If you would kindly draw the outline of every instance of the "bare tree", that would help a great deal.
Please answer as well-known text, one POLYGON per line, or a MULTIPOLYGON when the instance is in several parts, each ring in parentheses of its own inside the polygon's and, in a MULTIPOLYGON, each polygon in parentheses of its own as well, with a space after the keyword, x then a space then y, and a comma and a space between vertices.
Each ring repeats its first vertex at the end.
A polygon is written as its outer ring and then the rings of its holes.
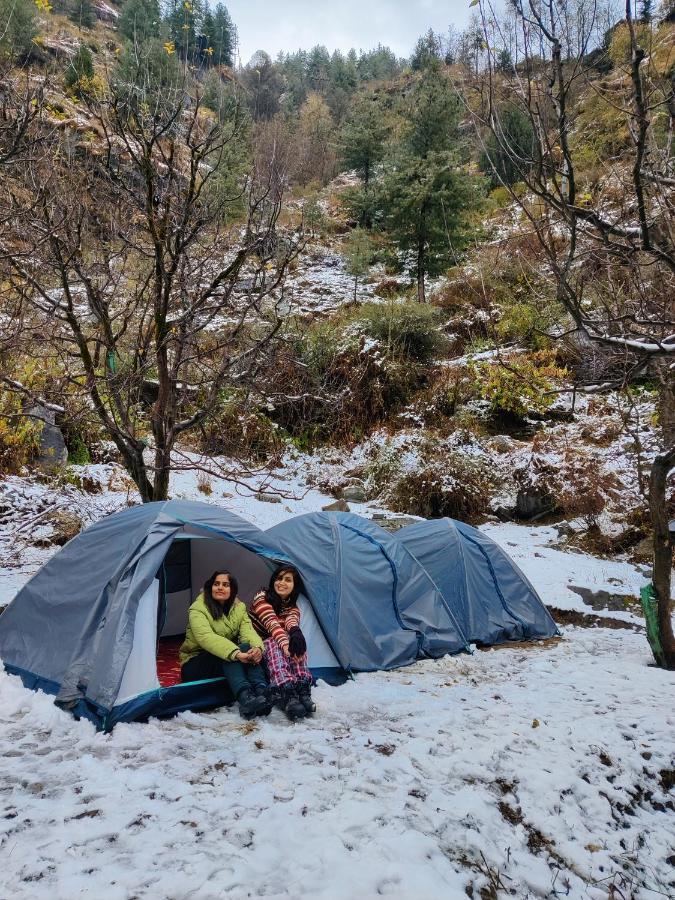
POLYGON ((245 142, 245 124, 235 100, 227 117, 216 117, 206 108, 198 85, 163 76, 161 83, 152 78, 114 82, 103 97, 89 97, 89 120, 86 135, 66 129, 48 138, 38 154, 27 160, 20 185, 7 202, 6 217, 10 227, 1 239, 0 252, 13 294, 30 312, 32 334, 41 334, 61 363, 70 390, 83 393, 101 425, 115 444, 144 501, 166 499, 175 442, 217 414, 223 391, 230 385, 245 386, 254 378, 282 325, 281 306, 286 270, 301 247, 301 237, 280 236, 276 231, 284 178, 273 155, 263 171, 253 169, 245 178, 235 176, 245 142))
POLYGON ((615 383, 624 384, 648 370, 659 378, 663 451, 653 463, 649 503, 654 535, 654 585, 659 607, 660 635, 667 666, 675 669, 675 639, 672 628, 670 595, 672 552, 668 539, 666 492, 668 475, 675 465, 675 266, 673 133, 675 129, 675 95, 666 67, 656 65, 654 51, 655 28, 636 24, 634 4, 626 0, 614 35, 625 42, 625 59, 611 60, 616 67, 611 80, 602 80, 590 68, 592 57, 597 65, 612 4, 589 0, 511 0, 509 22, 501 23, 491 0, 479 0, 487 67, 475 84, 479 99, 472 114, 495 174, 499 178, 498 153, 509 159, 527 190, 521 191, 502 181, 525 216, 542 249, 558 300, 572 319, 578 339, 620 353, 622 361, 615 383), (601 161, 602 169, 594 184, 584 180, 578 160, 585 138, 577 120, 581 108, 591 100, 626 123, 629 139, 621 152, 601 161), (534 136, 531 152, 524 152, 505 126, 504 110, 515 107, 528 121, 534 136), (515 62, 510 74, 499 66, 502 50, 507 49, 515 62))

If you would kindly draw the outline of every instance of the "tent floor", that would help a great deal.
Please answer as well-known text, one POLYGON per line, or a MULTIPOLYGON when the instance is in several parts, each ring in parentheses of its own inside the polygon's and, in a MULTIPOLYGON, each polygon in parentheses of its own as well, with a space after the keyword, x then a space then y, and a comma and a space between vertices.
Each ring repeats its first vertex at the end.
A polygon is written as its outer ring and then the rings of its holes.
POLYGON ((159 682, 162 687, 169 687, 181 683, 181 670, 179 656, 179 650, 184 639, 183 635, 160 638, 157 653, 157 674, 159 682))

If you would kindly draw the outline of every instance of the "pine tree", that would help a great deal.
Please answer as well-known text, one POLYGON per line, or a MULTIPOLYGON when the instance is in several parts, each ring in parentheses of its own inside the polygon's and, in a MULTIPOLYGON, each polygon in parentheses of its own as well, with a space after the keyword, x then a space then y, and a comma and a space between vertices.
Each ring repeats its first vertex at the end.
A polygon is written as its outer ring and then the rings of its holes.
POLYGON ((463 173, 459 165, 458 140, 458 107, 454 94, 436 67, 428 67, 411 93, 404 113, 407 124, 401 138, 387 162, 387 172, 381 191, 385 228, 403 256, 406 267, 417 282, 418 301, 426 301, 425 280, 427 276, 440 274, 453 262, 466 237, 467 215, 477 204, 477 190, 474 181, 463 173))
POLYGON ((434 64, 442 58, 441 42, 439 37, 430 28, 425 35, 419 38, 417 42, 411 58, 411 68, 415 71, 420 71, 434 64))
POLYGON ((236 44, 236 30, 226 6, 222 3, 218 3, 213 14, 209 13, 209 24, 207 28, 205 16, 204 31, 209 40, 209 45, 212 50, 211 60, 215 65, 233 67, 236 44))
POLYGON ((0 0, 0 60, 11 58, 20 58, 30 52, 36 32, 36 17, 37 9, 32 0, 0 0))
POLYGON ((307 82, 309 90, 322 94, 325 94, 329 79, 330 55, 326 47, 321 45, 317 45, 310 50, 307 58, 306 71, 307 82))
POLYGON ((355 170, 367 189, 371 180, 376 166, 383 159, 388 129, 382 110, 374 94, 368 94, 358 97, 352 106, 342 130, 341 147, 344 164, 349 168, 355 170))
POLYGON ((197 60, 200 52, 200 43, 197 39, 201 29, 201 24, 203 17, 203 0, 172 0, 166 20, 171 40, 179 57, 184 60, 197 60))
POLYGON ((358 84, 358 80, 355 63, 348 57, 343 56, 340 51, 335 51, 331 56, 328 74, 328 84, 326 90, 326 99, 336 122, 342 122, 347 112, 350 100, 358 84))
POLYGON ((92 0, 72 0, 68 6, 68 18, 81 28, 92 28, 96 20, 92 0))
POLYGON ((357 301, 357 289, 359 279, 364 277, 368 272, 373 259, 374 248, 372 238, 368 232, 360 228, 355 228, 349 235, 344 246, 343 255, 346 261, 347 272, 354 277, 354 288, 353 301, 357 301))
POLYGON ((93 77, 94 71, 92 54, 84 44, 80 44, 78 50, 70 61, 66 71, 64 80, 67 88, 78 92, 82 85, 93 77))
POLYGON ((480 167, 491 177, 491 186, 496 187, 502 184, 511 185, 523 179, 524 175, 531 170, 534 163, 535 144, 533 128, 528 118, 515 106, 509 105, 499 112, 497 119, 499 126, 497 130, 489 133, 485 144, 485 148, 480 158, 480 167))
POLYGON ((142 44, 154 37, 158 37, 161 19, 160 9, 158 0, 126 0, 122 8, 118 22, 118 31, 125 38, 135 44, 142 44))

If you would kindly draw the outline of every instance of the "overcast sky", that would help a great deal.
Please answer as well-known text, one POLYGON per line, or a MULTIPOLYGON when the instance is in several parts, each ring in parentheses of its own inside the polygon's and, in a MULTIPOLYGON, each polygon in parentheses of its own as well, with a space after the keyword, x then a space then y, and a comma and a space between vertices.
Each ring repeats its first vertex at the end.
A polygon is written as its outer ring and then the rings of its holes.
POLYGON ((224 0, 238 31, 241 62, 245 65, 257 49, 266 50, 273 58, 280 49, 288 53, 323 43, 329 50, 372 49, 379 43, 389 46, 398 56, 409 56, 418 37, 430 27, 439 32, 445 32, 451 22, 461 28, 467 23, 470 15, 469 0, 277 0, 224 0))

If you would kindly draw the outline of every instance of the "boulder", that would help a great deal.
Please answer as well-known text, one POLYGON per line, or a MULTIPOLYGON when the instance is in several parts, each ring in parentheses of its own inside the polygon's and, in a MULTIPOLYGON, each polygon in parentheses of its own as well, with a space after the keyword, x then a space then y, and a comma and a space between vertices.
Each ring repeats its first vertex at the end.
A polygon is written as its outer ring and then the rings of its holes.
POLYGON ((269 503, 281 503, 281 498, 277 495, 263 492, 259 492, 254 495, 254 497, 256 500, 269 503))
POLYGON ((535 484, 521 487, 517 494, 515 514, 519 517, 525 519, 531 519, 537 516, 543 515, 555 511, 555 502, 549 493, 537 485, 535 484))
POLYGON ((590 606, 597 611, 611 610, 612 611, 632 611, 639 606, 640 602, 636 596, 629 594, 612 593, 603 589, 594 590, 585 586, 580 586, 569 584, 568 589, 579 595, 582 599, 584 603, 590 606))
POLYGON ((62 509, 58 509, 49 513, 43 517, 42 522, 51 526, 52 532, 49 536, 48 543, 62 546, 81 532, 83 523, 79 516, 71 510, 62 509))
POLYGON ((634 560, 644 563, 652 562, 654 551, 653 539, 650 535, 641 539, 632 550, 631 555, 634 560))
POLYGON ((332 503, 326 505, 322 507, 322 511, 334 511, 349 512, 350 508, 345 499, 341 498, 332 503))
POLYGON ((345 500, 355 502, 364 502, 366 499, 366 494, 365 485, 359 481, 354 481, 342 489, 342 496, 345 500))
POLYGON ((497 435, 488 440, 488 447, 496 452, 496 453, 503 454, 511 452, 516 446, 514 441, 506 435, 497 435))
POLYGON ((55 412, 38 404, 27 410, 27 415, 31 416, 35 421, 42 422, 43 426, 39 439, 39 448, 35 461, 38 467, 47 473, 66 465, 68 457, 68 451, 61 430, 55 423, 55 412))

